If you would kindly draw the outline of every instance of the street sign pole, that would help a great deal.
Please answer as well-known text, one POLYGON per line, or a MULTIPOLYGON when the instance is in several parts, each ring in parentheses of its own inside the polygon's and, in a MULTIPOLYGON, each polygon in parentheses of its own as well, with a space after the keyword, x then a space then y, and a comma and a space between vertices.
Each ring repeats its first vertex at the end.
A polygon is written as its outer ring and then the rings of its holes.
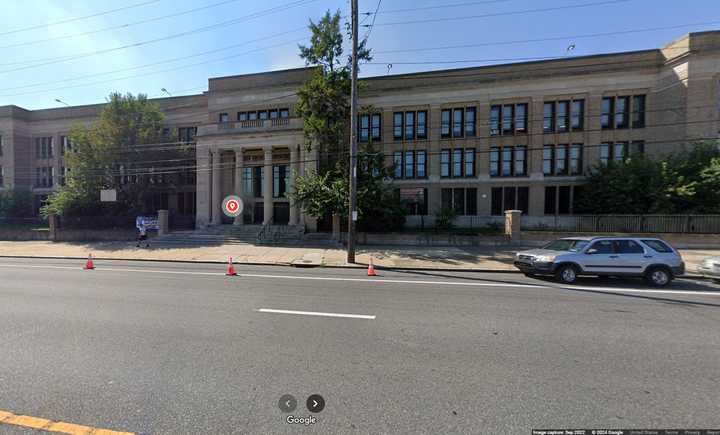
POLYGON ((350 199, 348 219, 347 263, 355 263, 355 247, 357 212, 357 144, 358 101, 357 88, 358 64, 357 54, 358 50, 358 0, 351 0, 352 42, 352 63, 351 100, 350 145, 350 199))

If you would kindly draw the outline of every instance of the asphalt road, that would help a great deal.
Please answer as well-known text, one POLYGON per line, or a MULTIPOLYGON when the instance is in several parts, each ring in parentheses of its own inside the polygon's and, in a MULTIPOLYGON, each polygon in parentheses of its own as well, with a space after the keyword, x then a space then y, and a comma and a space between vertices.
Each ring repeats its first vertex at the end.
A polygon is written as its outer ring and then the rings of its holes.
MULTIPOLYGON (((97 262, 95 271, 83 271, 78 261, 0 260, 0 411, 140 434, 327 433, 529 434, 532 428, 587 427, 644 428, 720 427, 720 286, 700 281, 676 280, 668 290, 655 291, 634 280, 584 280, 576 286, 564 288, 549 281, 533 280, 517 274, 380 271, 381 277, 370 279, 360 270, 238 266, 239 277, 225 277, 223 266, 162 263, 97 262), (309 413, 304 404, 310 394, 322 394, 327 405, 318 414, 309 413), (290 415, 279 410, 278 400, 286 393, 297 397, 298 407, 290 415), (286 424, 287 415, 318 418, 312 426, 286 424), (266 311, 284 310, 365 316, 348 318, 266 311)), ((37 433, 31 429, 0 424, 0 433, 37 433)))

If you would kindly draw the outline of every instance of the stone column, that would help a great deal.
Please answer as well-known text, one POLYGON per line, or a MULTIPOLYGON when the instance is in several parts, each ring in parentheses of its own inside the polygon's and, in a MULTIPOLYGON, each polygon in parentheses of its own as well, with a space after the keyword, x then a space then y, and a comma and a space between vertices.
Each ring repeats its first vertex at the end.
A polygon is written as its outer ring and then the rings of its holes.
POLYGON ((197 169, 196 184, 196 227, 201 228, 206 227, 211 221, 210 209, 211 197, 211 170, 210 155, 206 148, 202 150, 198 149, 196 160, 197 169))
POLYGON ((512 244, 520 240, 521 233, 521 218, 522 210, 506 210, 505 213, 506 218, 505 221, 505 234, 512 244))
POLYGON ((263 189, 264 209, 264 219, 263 224, 269 224, 272 222, 273 208, 273 179, 272 156, 272 147, 268 147, 264 149, 264 165, 263 169, 264 179, 263 189))
MULTIPOLYGON (((234 194, 240 197, 240 198, 244 198, 242 189, 243 187, 242 179, 243 169, 243 156, 242 149, 240 149, 235 151, 235 177, 234 194)), ((236 225, 242 225, 243 221, 243 215, 235 217, 233 224, 236 225)))
MULTIPOLYGON (((290 163, 289 168, 290 172, 288 186, 285 187, 288 192, 294 192, 295 178, 300 173, 299 166, 299 154, 297 145, 290 146, 290 163)), ((296 204, 290 199, 289 218, 289 225, 298 225, 299 210, 296 204)))
POLYGON ((220 150, 212 150, 212 198, 211 207, 212 221, 213 225, 217 225, 221 224, 221 204, 222 200, 221 193, 221 154, 220 150))
POLYGON ((158 222, 159 226, 158 235, 163 235, 168 233, 169 231, 168 212, 168 210, 159 210, 157 211, 158 215, 158 222))

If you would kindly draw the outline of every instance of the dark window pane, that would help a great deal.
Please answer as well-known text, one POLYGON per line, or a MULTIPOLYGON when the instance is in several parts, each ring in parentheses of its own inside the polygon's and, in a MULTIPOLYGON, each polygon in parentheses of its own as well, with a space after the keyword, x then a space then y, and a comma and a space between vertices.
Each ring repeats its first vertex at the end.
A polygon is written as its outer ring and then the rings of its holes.
POLYGON ((575 131, 583 129, 584 123, 584 100, 574 100, 572 103, 572 111, 571 128, 575 131))
POLYGON ((415 112, 405 112, 405 140, 413 140, 415 132, 415 112))
POLYGON ((380 141, 381 139, 381 115, 379 114, 373 114, 372 117, 372 122, 371 126, 372 128, 371 134, 372 132, 372 140, 375 141, 380 141))
POLYGON ((556 186, 545 186, 545 200, 544 215, 555 215, 556 211, 556 186))
POLYGON ((500 172, 499 170, 500 158, 500 149, 496 147, 492 147, 490 151, 490 176, 498 176, 500 172))
POLYGON ((268 112, 266 111, 258 111, 258 119, 263 120, 268 119, 268 112))
POLYGON ((248 116, 247 112, 238 112, 237 117, 238 121, 246 121, 248 120, 248 116))
POLYGON ((543 175, 554 175, 554 145, 545 145, 543 149, 543 175))
POLYGON ((444 209, 451 209, 452 207, 452 199, 453 192, 452 194, 452 189, 448 188, 444 188, 442 189, 441 190, 441 208, 444 209))
POLYGON ((453 170, 452 177, 461 177, 462 175, 463 149, 453 149, 453 170))
POLYGON ((463 132, 464 110, 462 109, 454 109, 453 112, 453 134, 452 132, 453 137, 463 137, 463 132))
POLYGON ((477 188, 465 188, 466 194, 466 215, 477 215, 477 188))
POLYGON ((569 101, 561 101, 557 103, 557 132, 567 132, 569 128, 569 101))
POLYGON ((427 176, 426 167, 426 151, 422 150, 416 151, 417 167, 417 174, 416 174, 418 178, 423 178, 427 176))
POLYGON ((529 213, 529 187, 517 187, 517 209, 522 211, 525 216, 529 213))
POLYGON ((414 178, 414 152, 412 151, 406 151, 405 154, 405 163, 404 161, 405 168, 405 172, 404 174, 405 178, 414 178))
POLYGON ((644 155, 644 145, 645 145, 644 141, 634 141, 630 144, 629 157, 640 156, 644 155))
POLYGON ((628 128, 628 113, 629 97, 618 97, 616 100, 615 123, 616 128, 628 128))
POLYGON ((464 175, 467 177, 475 177, 475 149, 465 149, 465 171, 464 175))
POLYGON ((512 176, 513 149, 511 147, 507 147, 502 149, 502 176, 512 176))
POLYGON ((519 146, 515 148, 514 162, 514 176, 522 176, 526 175, 527 171, 526 158, 526 146, 519 146))
POLYGON ((502 215, 503 211, 502 203, 503 199, 502 194, 503 196, 503 191, 502 187, 494 187, 491 191, 491 215, 502 215))
POLYGON ((514 130, 514 105, 504 105, 502 108, 502 130, 503 134, 512 134, 514 130))
POLYGON ((573 144, 570 150, 569 162, 569 171, 571 175, 577 175, 582 174, 583 170, 582 151, 582 144, 573 144))
POLYGON ((657 252, 664 253, 671 253, 674 251, 668 245, 663 242, 659 240, 651 239, 642 240, 642 242, 657 252))
POLYGON ((613 160, 618 163, 622 163, 626 160, 627 156, 627 142, 616 142, 614 146, 613 153, 613 160))
POLYGON ((568 157, 567 153, 568 149, 567 145, 558 145, 555 150, 555 175, 567 175, 567 157, 568 157))
POLYGON ((359 134, 358 140, 361 142, 368 142, 369 138, 369 124, 370 120, 368 115, 360 115, 358 124, 359 134))
POLYGON ((592 244, 587 250, 595 250, 594 254, 614 254, 614 245, 613 241, 609 240, 601 240, 592 244))
POLYGON ((402 152, 400 151, 395 151, 393 155, 394 173, 394 178, 402 178, 403 165, 402 158, 402 152))
POLYGON ((608 164, 611 158, 610 154, 611 152, 611 144, 609 143, 602 143, 600 147, 600 160, 601 164, 606 165, 608 164))
POLYGON ((284 109, 280 109, 280 118, 289 118, 289 109, 285 108, 284 109))
POLYGON ((455 212, 459 215, 465 215, 465 189, 461 188, 456 188, 453 192, 453 205, 455 212))
POLYGON ((279 113, 277 109, 274 109, 269 111, 269 118, 272 119, 276 119, 279 117, 279 113))
POLYGON ((570 213, 570 194, 571 186, 560 186, 558 196, 558 214, 565 215, 570 213))
POLYGON ((633 103, 632 111, 633 109, 632 122, 632 128, 641 128, 645 127, 645 95, 638 95, 633 97, 633 103))
POLYGON ((504 198, 504 202, 503 204, 504 210, 502 211, 513 210, 516 208, 516 187, 505 187, 503 196, 504 198))
POLYGON ((632 240, 615 240, 615 247, 616 253, 621 254, 644 254, 644 250, 642 246, 638 243, 632 240))

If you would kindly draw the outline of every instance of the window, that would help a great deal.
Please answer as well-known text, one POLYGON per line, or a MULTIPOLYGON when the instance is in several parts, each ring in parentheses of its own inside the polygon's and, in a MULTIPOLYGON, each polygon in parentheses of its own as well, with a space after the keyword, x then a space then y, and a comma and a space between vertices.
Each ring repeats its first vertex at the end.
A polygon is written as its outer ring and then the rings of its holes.
POLYGON ((593 250, 593 254, 614 254, 614 244, 612 240, 600 240, 595 242, 589 247, 588 251, 593 250))
POLYGON ((618 163, 624 162, 627 156, 627 142, 616 142, 614 146, 613 153, 613 160, 618 163))
POLYGON ((36 187, 53 187, 53 167, 36 167, 36 187))
POLYGON ((611 143, 602 143, 600 147, 600 160, 601 164, 606 165, 609 163, 611 156, 611 143))
POLYGON ((628 121, 629 101, 629 97, 617 97, 616 101, 615 122, 615 127, 619 129, 628 127, 628 121))
POLYGON ((529 210, 529 187, 525 186, 519 187, 496 187, 491 189, 491 214, 496 216, 503 215, 505 210, 521 210, 524 214, 528 214, 529 210))
POLYGON ((219 122, 222 123, 227 123, 229 120, 228 113, 220 113, 219 116, 219 122))
POLYGON ((428 201, 427 196, 427 189, 423 188, 403 188, 398 190, 399 195, 406 207, 408 215, 427 215, 427 205, 428 201))
POLYGON ((4 171, 2 166, 0 164, 0 186, 1 188, 4 184, 4 171))
POLYGON ((67 136, 61 136, 61 146, 60 151, 61 155, 63 155, 68 152, 72 152, 72 145, 69 137, 67 136))
POLYGON ((544 115, 543 124, 543 133, 550 133, 555 131, 555 102, 545 102, 543 108, 543 117, 544 115))
POLYGON ((557 132, 567 132, 569 129, 569 101, 559 101, 557 104, 557 132))
POLYGON ((490 117, 490 135, 499 135, 500 133, 501 106, 497 105, 491 106, 490 117))
POLYGON ((269 119, 268 118, 268 111, 264 110, 262 111, 258 111, 258 119, 263 120, 269 119))
POLYGON ((502 105, 502 134, 512 134, 514 131, 514 105, 502 105))
POLYGON ((469 149, 465 149, 465 153, 464 162, 465 165, 464 172, 465 177, 475 177, 475 162, 476 150, 473 148, 469 149))
POLYGON ((253 112, 248 112, 248 120, 250 121, 257 120, 258 118, 258 113, 255 111, 251 111, 253 112))
POLYGON ((415 112, 405 112, 405 140, 413 140, 415 132, 415 112))
POLYGON ((253 193, 253 168, 248 166, 244 167, 243 166, 242 179, 243 193, 248 194, 248 195, 253 193))
POLYGON ((442 149, 440 156, 440 173, 441 177, 450 177, 450 149, 442 149))
POLYGON ((53 150, 52 137, 40 137, 35 139, 35 150, 37 159, 45 159, 53 157, 53 150))
POLYGON ((59 184, 63 187, 66 183, 67 168, 63 166, 60 167, 60 172, 59 176, 60 176, 59 180, 59 184))
POLYGON ((360 115, 358 125, 358 142, 368 142, 369 140, 370 123, 370 119, 369 115, 360 115))
POLYGON ((277 109, 273 109, 269 111, 269 118, 272 119, 276 119, 279 117, 279 113, 277 109))
POLYGON ((253 166, 252 168, 253 172, 252 176, 253 184, 252 192, 254 197, 257 198, 263 197, 264 193, 264 166, 253 166))
POLYGON ((558 215, 565 215, 570 214, 571 192, 571 186, 560 186, 558 190, 559 190, 558 195, 558 215))
POLYGON ((610 97, 607 97, 602 99, 601 114, 601 129, 609 129, 613 128, 614 99, 610 97))
POLYGON ((393 115, 393 136, 395 140, 402 140, 403 136, 403 112, 395 112, 393 115))
POLYGON ((474 137, 476 134, 476 107, 469 107, 465 109, 465 137, 474 137))
POLYGON ((197 131, 197 127, 182 127, 178 129, 178 141, 190 143, 193 142, 197 131))
POLYGON ((451 137, 450 125, 451 117, 451 112, 448 108, 441 111, 441 138, 447 138, 451 137))
POLYGON ((545 145, 543 148, 543 175, 554 175, 554 145, 545 145))
POLYGON ((632 240, 615 240, 615 247, 616 253, 621 254, 644 254, 644 250, 642 246, 636 242, 632 240))
POLYGON ((453 177, 462 177, 463 150, 461 149, 453 149, 453 156, 452 161, 453 165, 452 174, 453 177))
POLYGON ((583 130, 584 124, 584 100, 572 100, 571 121, 571 130, 576 131, 583 130))
POLYGON ((582 146, 584 145, 576 143, 571 146, 570 150, 569 163, 569 171, 570 175, 580 175, 583 173, 582 146))
POLYGON ((645 95, 637 95, 633 97, 632 108, 632 128, 645 128, 645 95))
POLYGON ((477 188, 443 188, 441 191, 441 207, 445 209, 453 209, 459 215, 477 215, 477 188))
POLYGON ((500 171, 499 170, 500 148, 496 147, 490 148, 490 176, 499 176, 500 171))
POLYGON ((514 176, 522 176, 526 175, 527 171, 527 154, 525 146, 518 146, 515 148, 514 159, 514 176))
POLYGON ((416 176, 419 178, 423 178, 427 177, 427 154, 425 150, 417 150, 416 153, 416 176))
POLYGON ((555 175, 567 175, 568 171, 567 165, 568 151, 568 145, 557 145, 555 149, 555 175))
POLYGON ((459 108, 453 110, 453 126, 452 133, 453 137, 463 137, 464 110, 459 108))
POLYGON ((502 176, 512 176, 512 161, 513 149, 509 147, 502 148, 502 165, 501 172, 502 176))
POLYGON ((427 139, 427 111, 417 111, 417 131, 416 135, 417 139, 427 139))
POLYGON ((671 253, 674 251, 668 245, 663 242, 659 240, 653 239, 645 239, 641 241, 655 251, 661 253, 671 253))
POLYGON ((545 186, 545 198, 544 215, 556 215, 556 186, 545 186))
POLYGON ((287 189, 288 180, 289 172, 289 165, 273 165, 273 197, 278 198, 284 197, 287 189))
POLYGON ((629 157, 638 156, 640 156, 644 154, 644 148, 645 142, 643 141, 633 141, 630 145, 629 153, 629 157))
POLYGON ((381 115, 379 114, 373 114, 371 118, 372 124, 372 128, 371 132, 373 141, 380 141, 381 139, 381 115))
POLYGON ((393 155, 394 173, 394 178, 399 179, 401 179, 403 174, 403 166, 402 151, 395 151, 393 155))
POLYGON ((289 118, 289 109, 287 108, 282 108, 280 109, 279 110, 279 117, 282 118, 289 118))
POLYGON ((414 178, 415 174, 414 167, 414 151, 410 150, 405 152, 405 156, 404 167, 405 165, 404 176, 406 178, 414 178))
POLYGON ((515 129, 516 133, 526 133, 527 131, 528 104, 524 103, 525 104, 517 104, 515 107, 515 129))

